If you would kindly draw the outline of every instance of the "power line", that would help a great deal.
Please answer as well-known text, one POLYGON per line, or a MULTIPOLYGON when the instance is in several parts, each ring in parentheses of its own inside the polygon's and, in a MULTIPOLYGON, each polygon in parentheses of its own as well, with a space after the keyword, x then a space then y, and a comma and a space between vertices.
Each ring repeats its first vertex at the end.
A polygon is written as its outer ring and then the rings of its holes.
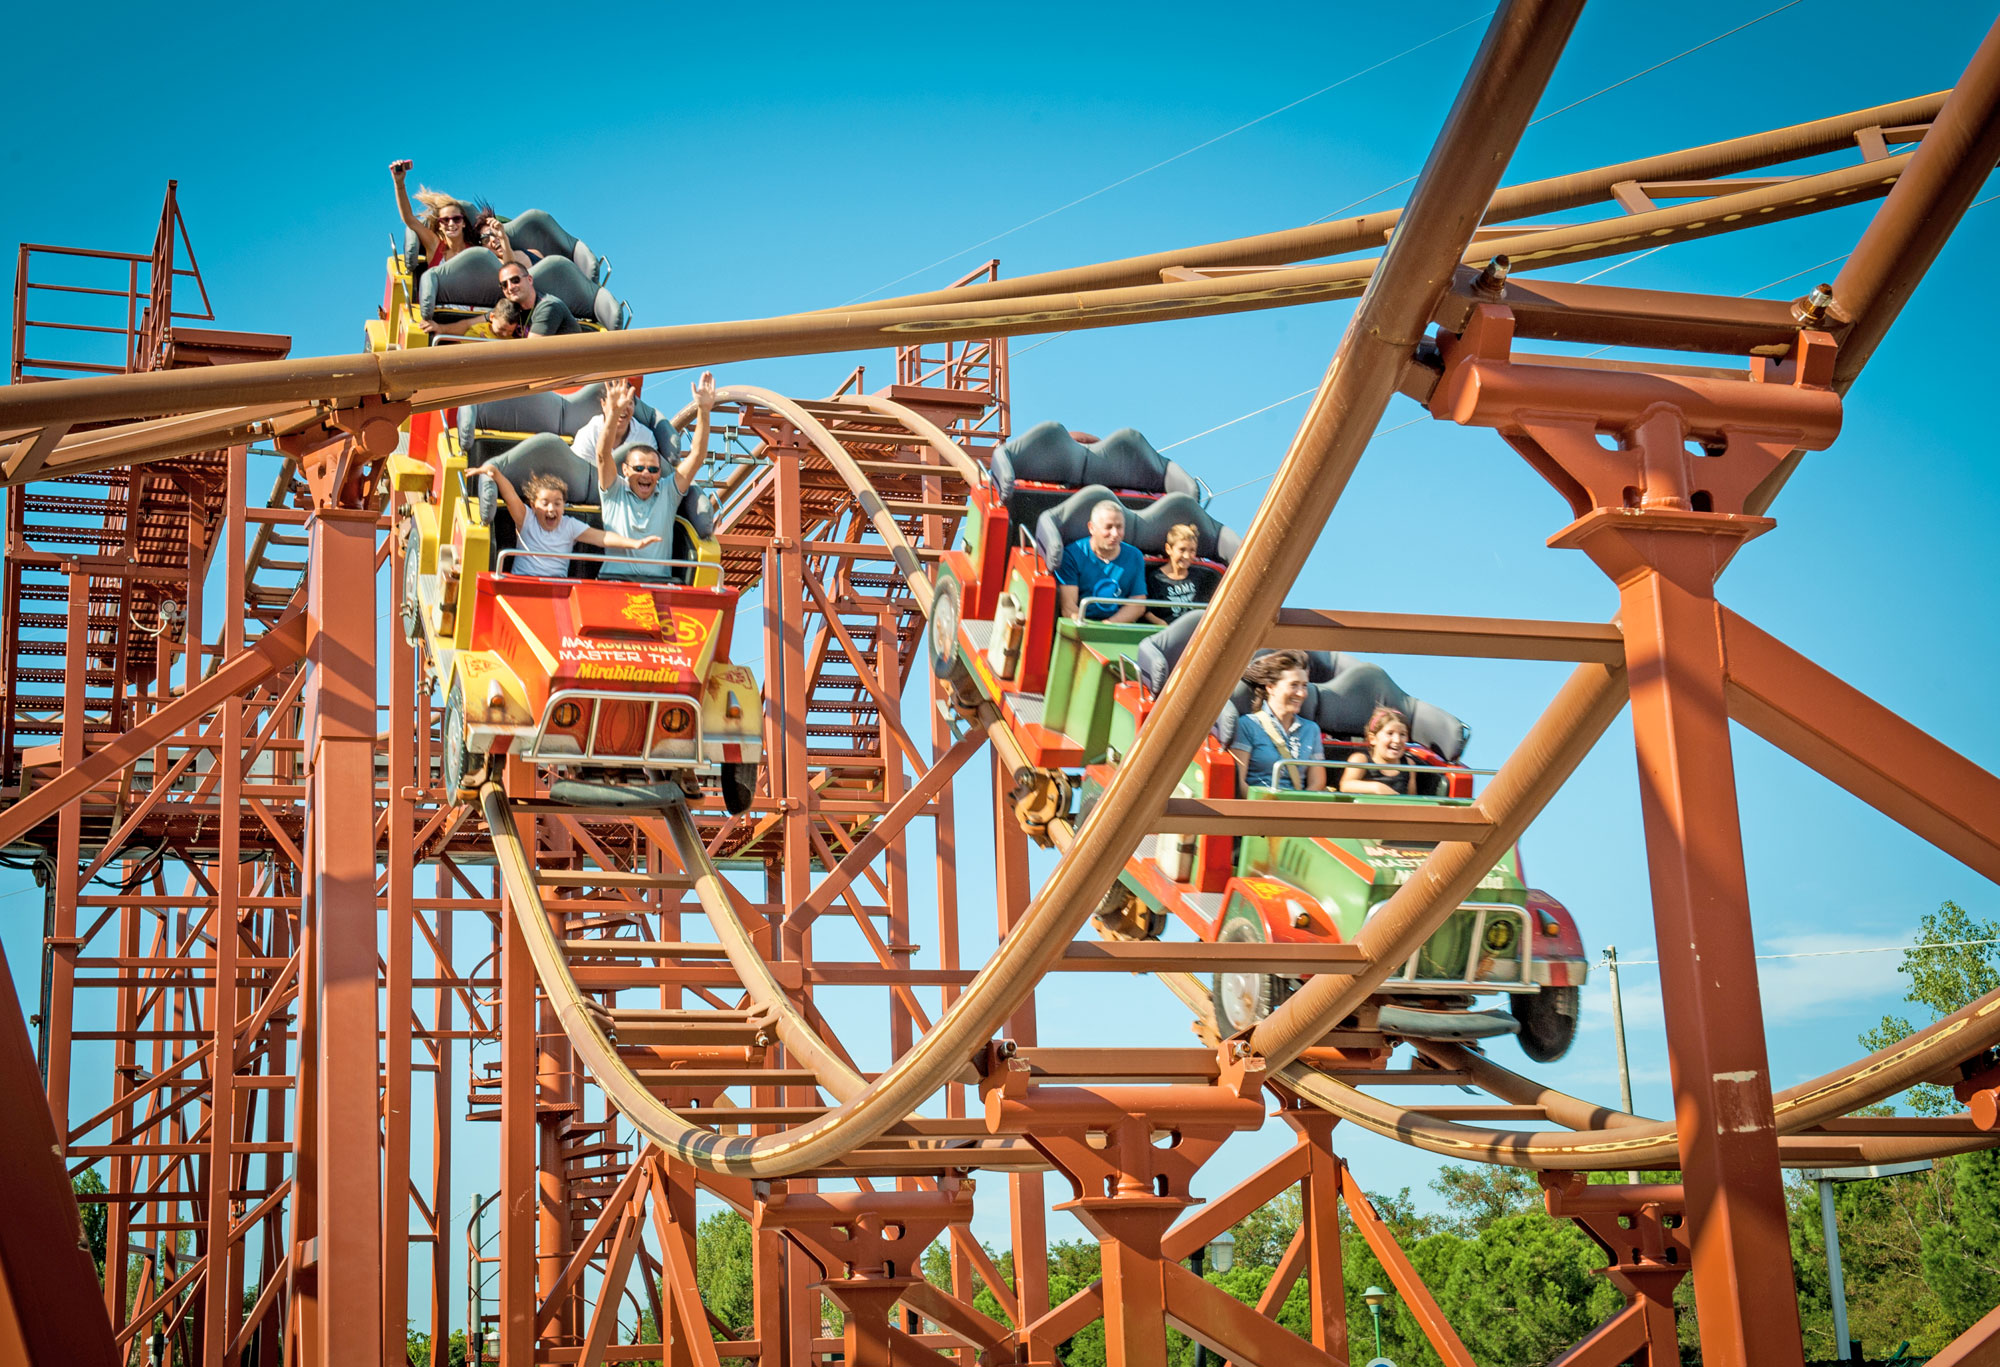
MULTIPOLYGON (((1758 962, 1826 957, 1836 957, 1889 952, 1917 953, 1954 948, 2000 945, 2000 939, 1989 938, 1919 945, 1905 944, 1836 950, 1755 955, 1758 962)), ((1621 957, 1618 962, 1620 968, 1631 966, 1658 965, 1658 959, 1645 960, 1627 959, 1621 957)), ((1597 966, 1606 966, 1609 960, 1601 958, 1597 966)))
MULTIPOLYGON (((1802 0, 1787 0, 1784 4, 1670 57, 1603 87, 1568 104, 1534 119, 1526 126, 1530 128, 1568 111, 1738 33, 1802 2, 1802 0)), ((1316 224, 1329 221, 1360 205, 1415 181, 1418 176, 1414 174, 1347 204, 1312 222, 1316 224)))
POLYGON ((980 249, 1196 153, 1321 96, 1489 18, 1495 11, 1490 10, 1386 58, 1144 168, 913 271, 899 277, 845 302, 841 307, 858 302, 980 249))
MULTIPOLYGON (((1225 495, 1269 480, 1274 477, 1276 470, 1210 494, 1210 502, 1225 495)), ((1371 441, 1385 435, 1405 429, 1423 422, 1430 416, 1426 413, 1393 427, 1379 431, 1371 437, 1371 441)), ((1256 410, 1258 412, 1268 411, 1268 409, 1277 407, 1284 403, 1292 402, 1305 395, 1316 392, 1316 386, 1315 389, 1304 391, 1299 395, 1295 395, 1288 399, 1279 401, 1279 403, 1270 405, 1265 409, 1256 410)), ((1212 432, 1241 421, 1250 416, 1256 416, 1253 414, 1245 414, 1243 418, 1235 419, 1230 423, 1226 423, 1217 428, 1208 429, 1212 432)), ((1195 438, 1183 439, 1188 442, 1195 438)), ((1207 435, 1205 433, 1195 435, 1207 435)))
POLYGON ((1318 385, 1259 408, 1158 449, 1163 453, 1177 448, 1205 436, 1232 426, 1316 392, 1318 385))

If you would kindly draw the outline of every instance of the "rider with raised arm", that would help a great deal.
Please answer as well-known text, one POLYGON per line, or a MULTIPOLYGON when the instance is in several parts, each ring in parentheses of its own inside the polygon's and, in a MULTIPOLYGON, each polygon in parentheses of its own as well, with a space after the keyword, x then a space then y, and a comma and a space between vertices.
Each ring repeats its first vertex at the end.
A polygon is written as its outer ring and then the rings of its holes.
POLYGON ((572 450, 578 456, 596 463, 601 452, 617 450, 621 445, 642 444, 663 452, 673 450, 678 435, 669 428, 664 440, 650 427, 638 421, 634 414, 637 388, 621 377, 608 382, 600 397, 600 413, 592 417, 577 431, 572 440, 572 450))
POLYGON ((538 474, 528 478, 519 493, 505 474, 492 464, 468 469, 465 477, 468 481, 484 476, 492 479, 516 527, 516 540, 521 554, 512 562, 511 573, 548 578, 569 578, 569 557, 576 544, 592 545, 611 550, 641 551, 660 541, 658 536, 636 539, 593 528, 566 513, 567 488, 561 478, 551 474, 538 474))
POLYGON ((605 563, 599 577, 632 580, 666 580, 672 578, 671 553, 673 523, 683 495, 691 488, 707 454, 715 387, 712 373, 706 372, 691 387, 697 410, 695 435, 689 453, 675 467, 671 489, 663 488, 664 456, 655 444, 623 440, 629 428, 635 395, 622 379, 608 383, 604 397, 606 425, 596 444, 601 517, 606 530, 632 540, 658 539, 643 551, 621 550, 618 559, 605 563))
POLYGON ((475 246, 470 223, 471 212, 463 202, 441 192, 421 186, 414 198, 425 205, 426 213, 420 218, 416 213, 406 186, 406 177, 414 162, 408 159, 400 159, 390 164, 399 215, 406 226, 416 235, 427 268, 439 265, 453 256, 475 246))

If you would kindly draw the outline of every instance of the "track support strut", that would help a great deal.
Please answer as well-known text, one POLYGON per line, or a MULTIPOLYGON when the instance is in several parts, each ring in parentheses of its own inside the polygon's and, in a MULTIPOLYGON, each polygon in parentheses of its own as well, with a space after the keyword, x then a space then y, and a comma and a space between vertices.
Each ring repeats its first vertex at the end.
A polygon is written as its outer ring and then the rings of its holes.
POLYGON ((1841 405, 1832 388, 1834 345, 1826 334, 1805 329, 1785 360, 1756 357, 1746 379, 1600 371, 1512 355, 1513 317, 1503 304, 1475 308, 1461 336, 1443 338, 1444 374, 1430 402, 1434 415, 1497 429, 1570 503, 1577 518, 1548 544, 1582 550, 1619 586, 1650 873, 1704 1360, 1713 1367, 1798 1367, 1802 1354, 1737 805, 1716 579, 1740 546, 1774 524, 1744 511, 1754 489, 1796 449, 1824 449, 1839 431, 1841 405))

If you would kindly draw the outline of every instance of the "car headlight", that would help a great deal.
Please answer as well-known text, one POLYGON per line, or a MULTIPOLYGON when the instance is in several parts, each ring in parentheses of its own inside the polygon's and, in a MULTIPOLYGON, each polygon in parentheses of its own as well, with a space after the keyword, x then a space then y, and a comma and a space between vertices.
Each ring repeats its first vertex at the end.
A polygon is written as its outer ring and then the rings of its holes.
POLYGON ((1511 917, 1499 917, 1489 921, 1484 932, 1484 944, 1487 950, 1496 954, 1505 953, 1515 944, 1517 936, 1516 924, 1511 917))

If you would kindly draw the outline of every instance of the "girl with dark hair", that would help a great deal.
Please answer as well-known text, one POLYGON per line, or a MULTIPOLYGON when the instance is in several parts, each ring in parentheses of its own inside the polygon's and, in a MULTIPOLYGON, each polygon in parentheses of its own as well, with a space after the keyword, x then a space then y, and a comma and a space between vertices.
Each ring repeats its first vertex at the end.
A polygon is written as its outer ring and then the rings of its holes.
POLYGON ((493 252, 503 265, 511 261, 527 270, 543 259, 545 254, 533 249, 514 246, 508 236, 503 218, 482 200, 473 209, 473 232, 478 242, 493 252))
POLYGON ((1245 786, 1260 786, 1288 790, 1325 791, 1327 774, 1323 765, 1288 766, 1286 760, 1319 761, 1324 759, 1323 737, 1317 723, 1299 714, 1310 693, 1307 657, 1301 652, 1287 649, 1254 658, 1242 679, 1253 687, 1253 709, 1238 720, 1231 748, 1245 786))
POLYGON ((1370 716, 1363 737, 1369 748, 1367 752, 1354 751, 1349 754, 1339 782, 1339 791, 1344 793, 1407 796, 1415 795, 1416 774, 1408 769, 1389 767, 1406 764, 1410 731, 1408 719, 1397 709, 1379 705, 1370 716))

